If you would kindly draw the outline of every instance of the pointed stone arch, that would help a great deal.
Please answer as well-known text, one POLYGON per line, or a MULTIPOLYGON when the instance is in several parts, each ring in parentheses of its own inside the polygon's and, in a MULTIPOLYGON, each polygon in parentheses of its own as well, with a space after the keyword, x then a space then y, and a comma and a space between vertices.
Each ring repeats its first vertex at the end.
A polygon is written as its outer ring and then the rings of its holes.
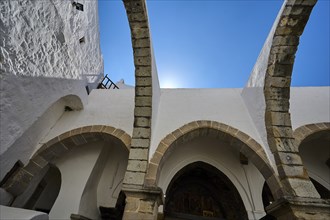
POLYGON ((330 133, 330 124, 329 122, 325 122, 323 123, 317 123, 304 125, 299 127, 294 130, 293 135, 295 138, 297 142, 297 147, 299 147, 301 143, 305 140, 310 136, 318 132, 323 131, 329 131, 330 133))
POLYGON ((117 144, 122 145, 128 151, 130 147, 131 137, 124 131, 110 126, 102 125, 92 125, 78 128, 68 131, 50 140, 46 143, 42 145, 32 157, 29 161, 27 165, 22 168, 10 179, 2 186, 5 190, 12 194, 12 195, 17 196, 24 192, 27 187, 34 176, 38 174, 41 170, 55 159, 67 154, 70 150, 83 144, 99 141, 113 142, 117 144))
POLYGON ((268 145, 274 156, 280 180, 285 189, 286 196, 318 197, 317 193, 309 179, 299 157, 297 149, 297 142, 293 135, 291 121, 291 117, 289 111, 290 89, 293 66, 296 52, 298 48, 299 40, 303 32, 313 8, 318 0, 310 0, 306 1, 296 0, 286 0, 280 12, 270 44, 270 51, 267 58, 267 67, 264 80, 264 94, 266 106, 265 113, 265 124, 267 133, 268 145))
POLYGON ((278 198, 283 195, 277 176, 269 163, 265 152, 261 145, 248 135, 228 125, 213 121, 200 120, 202 121, 194 121, 184 125, 167 135, 159 144, 153 156, 150 161, 145 182, 145 185, 152 186, 156 186, 160 174, 161 168, 168 155, 174 148, 195 138, 204 136, 221 139, 228 143, 238 151, 244 154, 251 161, 264 177, 270 187, 274 197, 278 198))
POLYGON ((328 196, 330 192, 326 190, 330 190, 329 176, 330 160, 329 150, 330 138, 330 122, 325 122, 323 123, 317 123, 304 125, 296 128, 294 132, 294 136, 297 142, 297 146, 302 162, 307 169, 309 178, 322 198, 324 198, 324 191, 328 196), (325 191, 320 188, 320 186, 324 187, 325 191))
POLYGON ((125 175, 124 184, 127 185, 133 184, 142 186, 146 171, 146 167, 145 164, 148 160, 148 153, 139 154, 144 156, 136 159, 136 155, 138 151, 149 151, 151 134, 152 113, 153 99, 153 92, 156 87, 153 83, 153 71, 156 71, 153 62, 152 46, 146 4, 146 0, 123 0, 126 11, 131 32, 131 36, 135 69, 135 97, 134 120, 131 149, 129 156, 129 163, 140 164, 139 166, 130 166, 125 175), (145 167, 144 170, 140 167, 145 167))

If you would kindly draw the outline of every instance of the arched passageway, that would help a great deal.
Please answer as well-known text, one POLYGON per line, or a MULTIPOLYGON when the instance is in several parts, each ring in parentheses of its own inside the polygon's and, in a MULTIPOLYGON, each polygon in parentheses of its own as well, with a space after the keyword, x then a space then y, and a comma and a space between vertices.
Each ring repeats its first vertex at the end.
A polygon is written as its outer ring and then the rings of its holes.
POLYGON ((301 157, 303 165, 306 167, 309 177, 314 186, 319 194, 321 198, 329 198, 330 194, 330 150, 329 146, 330 140, 330 123, 319 123, 317 124, 311 124, 299 127, 295 130, 294 134, 299 144, 299 153, 301 157))
POLYGON ((59 194, 61 186, 62 180, 60 170, 55 166, 50 164, 46 166, 42 169, 38 175, 34 176, 29 185, 26 191, 21 195, 15 198, 12 205, 13 207, 17 207, 44 212, 49 214, 59 194))
POLYGON ((246 211, 242 200, 236 188, 226 175, 214 167, 206 163, 200 161, 189 164, 177 173, 172 180, 166 192, 165 205, 164 209, 165 219, 169 220, 176 219, 241 219, 248 219, 246 211))

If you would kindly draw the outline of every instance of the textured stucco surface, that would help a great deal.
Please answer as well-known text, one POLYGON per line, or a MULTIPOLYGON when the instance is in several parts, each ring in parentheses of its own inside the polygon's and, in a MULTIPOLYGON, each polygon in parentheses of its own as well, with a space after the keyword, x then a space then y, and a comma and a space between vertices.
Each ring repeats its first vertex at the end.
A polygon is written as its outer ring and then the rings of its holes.
POLYGON ((0 67, 4 75, 5 74, 57 77, 64 78, 80 78, 85 74, 98 74, 103 72, 101 53, 100 54, 98 23, 97 1, 80 1, 84 6, 84 11, 77 11, 71 2, 62 0, 42 1, 17 0, 13 1, 7 0, 0 1, 0 29, 1 33, 0 38, 0 48, 1 60, 0 67), (80 43, 78 40, 85 36, 85 43, 80 43))

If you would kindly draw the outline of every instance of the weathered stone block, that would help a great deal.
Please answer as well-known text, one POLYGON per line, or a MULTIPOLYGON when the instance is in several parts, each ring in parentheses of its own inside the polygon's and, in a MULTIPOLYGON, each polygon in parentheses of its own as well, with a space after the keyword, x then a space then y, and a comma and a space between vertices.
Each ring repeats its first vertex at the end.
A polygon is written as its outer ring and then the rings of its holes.
POLYGON ((289 127, 283 126, 272 126, 269 128, 269 132, 270 130, 274 138, 275 137, 282 137, 293 138, 293 135, 292 128, 288 126, 289 127))
POLYGON ((136 160, 147 160, 148 158, 148 149, 135 148, 131 148, 130 151, 129 159, 136 160))
POLYGON ((277 112, 287 112, 289 111, 290 103, 288 97, 287 99, 271 100, 266 100, 266 111, 277 112))
POLYGON ((147 174, 148 178, 155 179, 157 178, 157 174, 159 166, 158 165, 153 163, 149 163, 147 174))
POLYGON ((134 112, 134 116, 145 117, 151 117, 152 111, 151 107, 135 107, 134 112))
MULTIPOLYGON (((149 30, 147 27, 145 28, 135 28, 131 29, 131 33, 134 39, 135 37, 135 39, 142 38, 148 38, 150 37, 149 30)), ((150 54, 150 49, 149 52, 150 54)))
POLYGON ((138 211, 139 203, 140 203, 139 200, 141 199, 132 197, 126 197, 126 201, 125 210, 129 212, 136 212, 138 211))
POLYGON ((151 77, 151 67, 149 66, 136 66, 135 69, 135 76, 138 77, 151 77))
POLYGON ((132 171, 142 172, 146 172, 147 166, 147 161, 135 160, 129 160, 128 163, 127 170, 132 171))
POLYGON ((151 86, 152 84, 152 78, 150 77, 138 77, 136 80, 136 86, 151 86))
POLYGON ((295 54, 280 53, 274 54, 276 53, 273 53, 269 55, 268 62, 274 64, 293 64, 295 59, 295 54))
POLYGON ((163 156, 164 155, 160 152, 156 151, 153 155, 151 161, 150 162, 155 164, 159 164, 163 156))
POLYGON ((131 145, 132 147, 145 148, 149 148, 150 144, 150 140, 148 139, 132 139, 131 145))
POLYGON ((81 145, 87 143, 83 136, 81 135, 76 135, 71 137, 72 141, 76 144, 75 145, 79 146, 77 145, 81 145))
MULTIPOLYGON (((274 141, 274 148, 275 146, 277 151, 288 152, 297 152, 296 144, 295 139, 283 138, 275 138, 272 140, 269 140, 270 144, 273 140, 274 141)), ((272 151, 273 153, 275 149, 271 149, 272 151)))
POLYGON ((125 1, 127 0, 123 1, 128 15, 132 13, 136 13, 140 12, 144 13, 145 11, 145 6, 143 1, 125 1))
POLYGON ((173 134, 169 134, 163 139, 163 143, 167 144, 168 145, 172 144, 176 139, 176 138, 173 134))
POLYGON ((163 154, 165 153, 169 145, 165 144, 164 142, 160 142, 160 143, 157 148, 157 152, 158 151, 163 154))
POLYGON ((48 163, 45 159, 38 155, 35 155, 31 160, 40 167, 42 168, 46 166, 48 163))
POLYGON ((142 185, 144 183, 145 173, 143 172, 136 172, 126 171, 124 179, 124 183, 127 184, 142 185))
POLYGON ((276 46, 294 46, 299 44, 299 37, 297 36, 288 35, 286 36, 275 36, 273 39, 273 44, 271 45, 276 46))
POLYGON ((150 116, 148 117, 135 117, 134 122, 134 127, 143 127, 148 128, 152 125, 151 124, 150 116))
POLYGON ((145 97, 141 96, 139 96, 135 98, 135 106, 147 106, 151 107, 152 105, 152 98, 149 96, 145 97))
POLYGON ((151 134, 151 132, 150 128, 145 128, 137 127, 133 129, 133 138, 135 139, 139 138, 146 139, 150 138, 151 134))
POLYGON ((139 212, 153 214, 154 211, 155 201, 149 200, 140 200, 139 211, 139 212))
POLYGON ((134 39, 132 40, 132 44, 133 48, 150 48, 150 38, 137 38, 139 39, 134 39))
POLYGON ((30 161, 24 168, 24 170, 28 172, 29 173, 34 176, 38 174, 42 169, 43 168, 37 165, 37 164, 32 161, 30 161))
POLYGON ((275 160, 277 163, 291 165, 302 165, 302 161, 300 155, 296 153, 284 152, 278 152, 278 153, 273 156, 275 156, 275 160))
POLYGON ((278 126, 284 126, 291 127, 291 120, 290 113, 284 112, 270 112, 270 111, 265 113, 265 120, 271 122, 271 125, 278 126))
POLYGON ((291 178, 286 178, 288 179, 284 179, 281 181, 284 187, 291 188, 292 188, 295 194, 295 196, 311 198, 320 198, 320 197, 314 186, 310 180, 309 179, 291 178))
POLYGON ((275 63, 277 64, 270 63, 266 71, 267 73, 267 75, 277 77, 291 77, 292 72, 293 68, 293 65, 289 64, 281 64, 275 63))
MULTIPOLYGON (((267 87, 267 89, 265 89, 264 93, 268 100, 272 100, 289 99, 290 97, 290 88, 288 87, 267 87)), ((267 83, 268 85, 268 82, 267 83)))
POLYGON ((131 21, 147 21, 146 13, 144 12, 137 12, 135 13, 128 13, 128 19, 131 21))
POLYGON ((150 56, 138 57, 140 56, 135 56, 134 59, 134 63, 135 65, 139 65, 146 66, 151 65, 151 58, 150 56))
POLYGON ((136 94, 136 96, 152 96, 152 87, 137 87, 135 88, 136 94))
POLYGON ((279 87, 281 88, 286 87, 290 87, 291 81, 291 77, 270 77, 266 80, 265 85, 267 87, 279 87))
POLYGON ((278 171, 280 179, 287 178, 295 178, 308 179, 308 175, 306 169, 301 165, 286 165, 282 164, 278 166, 278 171))

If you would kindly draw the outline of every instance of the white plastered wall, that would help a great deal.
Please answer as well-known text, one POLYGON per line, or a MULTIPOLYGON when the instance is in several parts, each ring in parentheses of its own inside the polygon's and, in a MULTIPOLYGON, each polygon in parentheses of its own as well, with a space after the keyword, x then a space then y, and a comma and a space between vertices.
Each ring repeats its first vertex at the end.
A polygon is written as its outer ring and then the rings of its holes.
POLYGON ((71 214, 78 214, 80 200, 84 189, 88 179, 97 160, 103 146, 103 142, 96 142, 80 146, 74 149, 69 153, 60 158, 53 163, 60 169, 62 179, 60 192, 56 200, 50 213, 49 212, 50 219, 69 219, 71 214))
POLYGON ((93 90, 88 97, 88 104, 85 105, 83 111, 77 111, 65 112, 50 131, 40 143, 46 143, 53 138, 73 129, 78 128, 85 126, 96 125, 105 125, 120 129, 131 135, 133 130, 134 104, 134 87, 133 89, 113 90, 100 89, 98 90, 93 90))
POLYGON ((99 141, 87 144, 77 147, 67 154, 57 160, 53 163, 61 170, 62 182, 60 192, 50 213, 50 219, 68 219, 71 214, 78 214, 91 219, 100 219, 99 206, 108 207, 115 207, 120 190, 123 178, 126 170, 128 158, 128 152, 125 147, 106 142, 99 141))
POLYGON ((233 127, 245 133, 261 144, 261 140, 242 98, 241 93, 242 89, 162 89, 161 92, 159 110, 157 117, 157 122, 152 135, 151 148, 149 153, 151 158, 161 140, 167 135, 186 124, 198 120, 209 120, 219 122, 233 127))
POLYGON ((290 110, 293 130, 301 126, 309 124, 317 123, 330 122, 330 87, 291 87, 290 92, 290 110))
POLYGON ((72 94, 78 96, 85 105, 87 94, 84 86, 91 80, 86 75, 102 76, 103 70, 103 64, 100 47, 98 17, 98 2, 83 0, 78 2, 84 4, 84 11, 79 11, 72 5, 72 1, 54 0, 47 1, 3 0, 0 4, 0 29, 1 33, 0 38, 0 57, 2 57, 0 64, 1 79, 0 83, 1 97, 0 101, 1 109, 0 115, 1 155, 1 180, 18 158, 25 163, 41 138, 48 133, 50 129, 62 114, 63 110, 55 110, 47 113, 51 105, 65 96, 72 94), (83 36, 85 40, 84 44, 79 41, 83 36), (22 157, 14 158, 13 155, 23 155, 22 157))

